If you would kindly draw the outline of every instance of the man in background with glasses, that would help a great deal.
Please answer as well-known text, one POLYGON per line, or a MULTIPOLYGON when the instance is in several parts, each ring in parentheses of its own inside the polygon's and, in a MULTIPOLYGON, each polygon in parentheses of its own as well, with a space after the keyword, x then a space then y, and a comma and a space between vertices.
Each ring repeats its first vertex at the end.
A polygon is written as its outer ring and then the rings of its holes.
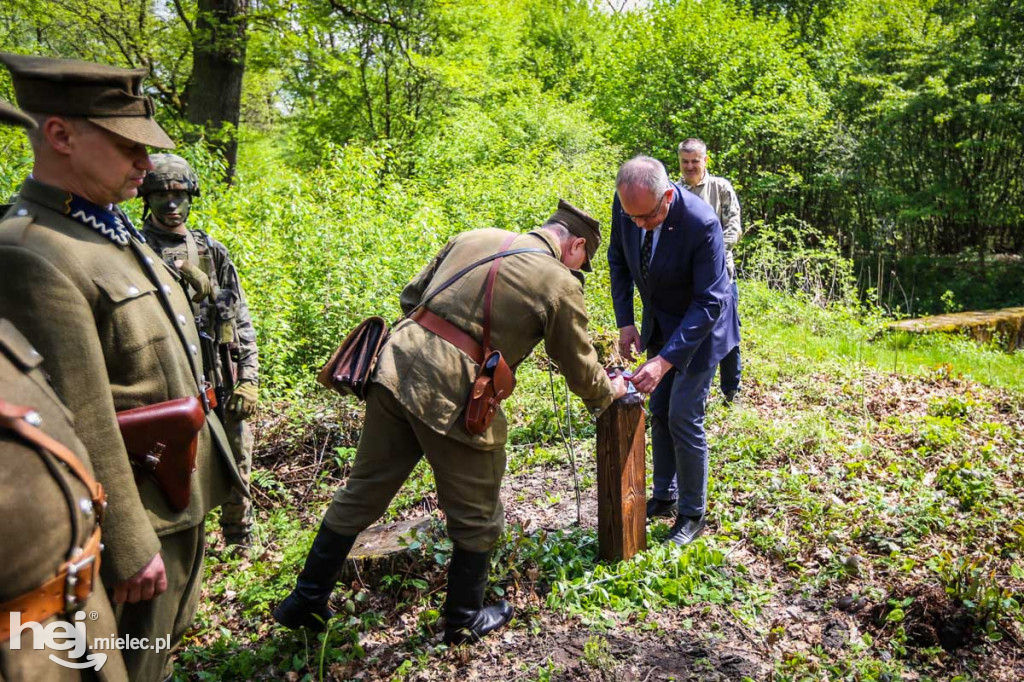
POLYGON ((624 163, 617 174, 608 255, 613 303, 619 331, 619 350, 626 360, 632 360, 635 353, 646 349, 648 360, 637 368, 631 380, 639 391, 650 394, 654 490, 647 506, 647 516, 677 516, 667 540, 682 546, 694 541, 705 529, 708 468, 708 452, 704 426, 704 406, 716 366, 739 342, 738 319, 726 264, 726 251, 720 221, 708 204, 670 180, 661 161, 640 155, 624 163), (643 308, 640 332, 634 324, 634 288, 639 292, 643 308))

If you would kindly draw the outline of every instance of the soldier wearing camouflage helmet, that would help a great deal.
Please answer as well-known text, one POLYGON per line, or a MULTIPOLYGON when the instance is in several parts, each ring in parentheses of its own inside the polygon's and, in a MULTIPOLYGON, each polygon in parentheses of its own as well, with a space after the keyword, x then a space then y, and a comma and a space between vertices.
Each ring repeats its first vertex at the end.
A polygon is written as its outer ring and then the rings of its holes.
MULTIPOLYGON (((192 302, 193 314, 203 342, 203 356, 206 375, 217 388, 222 419, 240 472, 248 486, 252 457, 253 435, 246 421, 255 410, 258 396, 258 356, 253 326, 237 271, 225 246, 199 229, 186 227, 193 200, 201 195, 198 177, 185 160, 173 154, 158 154, 150 156, 155 168, 147 174, 139 191, 145 202, 146 214, 143 231, 149 245, 172 267, 182 275, 182 284, 192 302)), ((236 491, 223 506, 221 522, 226 544, 245 547, 251 543, 252 511, 250 499, 236 491)))
MULTIPOLYGON (((174 273, 165 267, 117 205, 136 196, 146 172, 152 169, 147 147, 173 148, 173 143, 154 119, 154 108, 142 84, 147 71, 85 62, 0 52, 0 61, 10 72, 18 105, 38 124, 28 135, 33 154, 32 173, 21 186, 17 202, 0 222, 0 311, 36 350, 24 356, 47 374, 53 391, 74 417, 73 428, 108 499, 103 516, 101 578, 116 606, 116 636, 150 643, 148 648, 126 648, 120 653, 132 682, 156 682, 172 675, 174 652, 198 611, 203 577, 206 514, 226 501, 233 487, 243 488, 226 435, 211 406, 189 304, 174 273), (148 453, 135 442, 129 450, 119 426, 119 415, 144 415, 141 421, 163 437, 166 423, 152 417, 185 405, 191 422, 179 432, 184 447, 168 448, 154 438, 148 453), (183 496, 169 497, 167 486, 150 472, 162 461, 193 466, 183 496), (158 636, 171 648, 153 647, 158 636)), ((32 539, 39 534, 5 514, 6 523, 32 539)), ((70 518, 84 530, 91 520, 78 513, 70 518)), ((35 496, 33 509, 57 512, 35 496)), ((42 415, 43 423, 57 427, 61 421, 42 415)), ((56 679, 53 672, 27 679, 56 679)), ((0 551, 7 564, 16 557, 0 551)), ((115 634, 107 627, 100 636, 115 634)))

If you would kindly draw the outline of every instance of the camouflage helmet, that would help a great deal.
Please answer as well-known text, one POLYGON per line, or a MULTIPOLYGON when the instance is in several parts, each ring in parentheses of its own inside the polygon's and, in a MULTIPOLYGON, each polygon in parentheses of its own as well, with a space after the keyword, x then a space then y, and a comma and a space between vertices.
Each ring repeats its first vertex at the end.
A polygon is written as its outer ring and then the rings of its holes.
POLYGON ((140 196, 144 197, 150 193, 163 190, 172 189, 171 183, 181 183, 190 196, 195 197, 200 196, 200 189, 197 175, 183 158, 172 154, 153 154, 149 157, 155 168, 147 173, 138 191, 140 196))

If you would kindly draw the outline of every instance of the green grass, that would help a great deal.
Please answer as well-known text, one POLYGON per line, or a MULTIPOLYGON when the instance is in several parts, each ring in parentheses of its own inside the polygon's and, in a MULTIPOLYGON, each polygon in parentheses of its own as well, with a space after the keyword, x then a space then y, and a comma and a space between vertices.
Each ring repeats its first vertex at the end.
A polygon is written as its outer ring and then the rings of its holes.
POLYGON ((941 373, 960 375, 987 386, 1024 391, 1024 362, 1020 353, 1008 354, 994 345, 982 346, 963 336, 943 334, 923 335, 883 332, 884 319, 876 315, 861 316, 846 309, 827 311, 794 297, 771 290, 756 282, 743 282, 741 294, 744 347, 753 346, 758 354, 769 357, 766 379, 774 378, 771 373, 790 372, 800 367, 829 366, 870 368, 878 371, 925 376, 941 373))
MULTIPOLYGON (((658 523, 649 528, 649 549, 620 565, 598 562, 595 529, 572 525, 545 532, 512 524, 492 557, 490 598, 509 597, 517 607, 513 644, 495 644, 499 665, 527 679, 561 679, 565 669, 533 641, 560 623, 578 623, 590 632, 579 662, 595 674, 612 676, 622 663, 603 638, 637 638, 669 628, 709 644, 742 635, 777 680, 832 679, 987 679, 1001 666, 1010 642, 1024 638, 1024 492, 1022 354, 1002 354, 957 337, 878 337, 880 318, 848 306, 818 307, 801 298, 743 283, 745 401, 728 408, 713 396, 707 418, 712 461, 709 498, 714 531, 686 550, 661 545, 668 526, 658 523), (970 644, 952 654, 922 639, 926 599, 937 599, 969 620, 970 644), (840 649, 825 649, 787 609, 799 603, 814 623, 836 619, 843 599, 868 603, 859 616, 841 616, 858 628, 840 649)), ((403 679, 423 672, 437 679, 460 679, 478 662, 472 653, 451 652, 436 642, 450 541, 422 534, 411 545, 418 554, 414 570, 384 577, 376 587, 339 586, 333 602, 343 613, 326 637, 281 631, 266 616, 297 574, 322 508, 352 460, 352 448, 342 445, 301 508, 293 505, 283 476, 264 474, 257 482, 279 505, 261 510, 261 532, 272 550, 252 562, 213 555, 202 614, 181 659, 181 679, 255 679, 347 679, 361 673, 373 679, 403 679)), ((508 412, 511 437, 507 477, 534 476, 543 490, 521 490, 508 504, 547 506, 572 492, 551 490, 552 476, 566 476, 566 456, 557 436, 567 410, 561 380, 556 381, 554 404, 544 361, 526 364, 508 412)), ((571 404, 585 496, 595 494, 591 458, 594 425, 575 397, 571 404)), ((390 508, 386 520, 410 514, 432 493, 429 469, 421 465, 390 508)))

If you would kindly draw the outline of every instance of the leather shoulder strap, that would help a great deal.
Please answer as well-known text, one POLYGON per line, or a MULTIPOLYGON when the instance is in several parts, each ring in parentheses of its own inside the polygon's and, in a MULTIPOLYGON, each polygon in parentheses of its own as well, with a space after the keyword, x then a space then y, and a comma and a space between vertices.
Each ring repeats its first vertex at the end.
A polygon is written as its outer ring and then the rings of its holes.
MULTIPOLYGON (((437 295, 449 287, 464 276, 479 266, 495 260, 501 258, 522 253, 540 253, 548 255, 552 255, 549 249, 529 248, 520 248, 512 250, 500 251, 480 259, 463 268, 427 295, 412 309, 402 319, 411 318, 416 312, 422 308, 437 295)), ((514 238, 519 235, 511 235, 514 238)))
POLYGON ((12 431, 25 440, 40 448, 49 452, 64 463, 89 491, 97 515, 97 519, 101 519, 105 501, 102 485, 89 473, 79 458, 68 448, 31 424, 25 419, 34 412, 29 408, 16 405, 0 400, 0 428, 12 431))
POLYGON ((493 295, 493 290, 497 274, 504 256, 512 242, 518 235, 512 234, 503 243, 498 253, 498 257, 494 259, 488 273, 485 288, 484 313, 482 338, 483 354, 484 359, 490 354, 491 349, 490 338, 491 314, 493 295))

